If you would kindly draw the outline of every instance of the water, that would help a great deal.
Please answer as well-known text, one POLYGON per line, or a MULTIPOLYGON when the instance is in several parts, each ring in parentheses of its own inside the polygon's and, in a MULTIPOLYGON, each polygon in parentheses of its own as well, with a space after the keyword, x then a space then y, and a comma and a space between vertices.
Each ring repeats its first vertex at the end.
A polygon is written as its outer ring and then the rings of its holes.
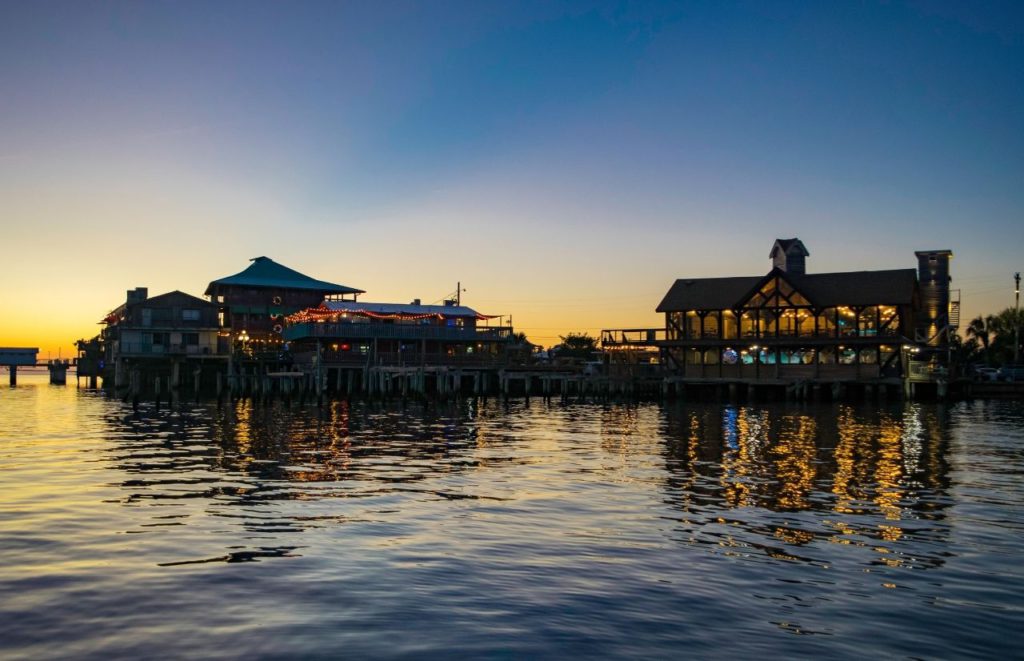
POLYGON ((187 404, 174 411, 132 408, 95 392, 47 385, 42 377, 20 375, 19 387, 0 391, 0 651, 4 658, 301 657, 747 657, 760 654, 854 657, 1021 657, 1017 636, 1024 622, 1024 574, 1019 547, 1024 524, 1024 404, 980 401, 950 405, 565 405, 538 400, 444 406, 336 404, 319 419, 312 408, 269 411, 187 404))

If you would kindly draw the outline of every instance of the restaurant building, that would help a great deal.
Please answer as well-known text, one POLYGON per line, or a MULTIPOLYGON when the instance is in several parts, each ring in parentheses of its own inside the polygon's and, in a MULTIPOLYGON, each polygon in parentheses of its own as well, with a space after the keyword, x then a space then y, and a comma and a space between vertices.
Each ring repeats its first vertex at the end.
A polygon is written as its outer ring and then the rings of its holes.
POLYGON ((953 254, 948 250, 918 252, 918 269, 807 273, 808 250, 799 238, 776 240, 770 252, 771 270, 760 276, 677 279, 656 308, 665 317, 665 328, 603 331, 601 344, 614 356, 615 352, 657 352, 661 366, 670 374, 690 380, 861 381, 903 378, 911 358, 927 357, 933 362, 947 349, 958 319, 949 287, 949 262, 953 254))

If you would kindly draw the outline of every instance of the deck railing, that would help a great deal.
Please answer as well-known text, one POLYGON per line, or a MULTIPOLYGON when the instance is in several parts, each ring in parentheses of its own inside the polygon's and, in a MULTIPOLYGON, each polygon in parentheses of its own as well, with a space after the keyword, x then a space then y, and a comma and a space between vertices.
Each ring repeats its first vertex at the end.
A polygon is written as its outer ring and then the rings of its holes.
POLYGON ((630 346, 634 347, 649 346, 656 346, 656 342, 667 340, 667 333, 665 328, 648 328, 644 329, 610 329, 601 331, 601 347, 617 347, 630 346))
POLYGON ((162 344, 128 343, 120 342, 117 347, 117 351, 121 356, 136 355, 165 355, 169 356, 180 355, 192 355, 196 356, 207 355, 218 355, 217 343, 185 344, 162 344))
POLYGON ((485 342, 506 341, 512 337, 512 326, 454 327, 423 325, 359 323, 325 323, 310 322, 287 326, 282 333, 284 340, 293 341, 307 338, 358 339, 435 340, 465 342, 485 342))

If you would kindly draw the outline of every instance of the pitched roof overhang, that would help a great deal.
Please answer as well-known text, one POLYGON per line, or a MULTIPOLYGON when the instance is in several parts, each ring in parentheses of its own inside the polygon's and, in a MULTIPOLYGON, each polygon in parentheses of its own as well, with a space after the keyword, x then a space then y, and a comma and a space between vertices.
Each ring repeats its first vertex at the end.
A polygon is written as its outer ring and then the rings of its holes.
POLYGON ((265 256, 251 259, 253 263, 243 271, 231 276, 212 281, 207 288, 205 294, 212 295, 218 286, 234 286, 260 288, 295 289, 318 291, 328 294, 361 294, 363 290, 314 279, 280 264, 265 256))

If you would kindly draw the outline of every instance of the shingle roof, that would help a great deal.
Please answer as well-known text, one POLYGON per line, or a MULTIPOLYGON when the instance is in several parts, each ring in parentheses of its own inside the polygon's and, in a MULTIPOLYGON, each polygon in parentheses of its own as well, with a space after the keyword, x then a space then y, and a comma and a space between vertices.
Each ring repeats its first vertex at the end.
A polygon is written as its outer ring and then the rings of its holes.
POLYGON ((895 270, 847 272, 802 275, 786 274, 787 279, 810 300, 817 306, 824 307, 839 305, 853 306, 882 304, 887 305, 911 305, 917 280, 916 269, 897 269, 895 270))
POLYGON ((331 294, 365 293, 362 290, 314 279, 301 273, 277 263, 265 256, 251 259, 252 264, 240 273, 213 281, 209 285, 206 291, 206 295, 211 295, 216 285, 226 285, 256 287, 315 290, 331 294))
POLYGON ((683 310, 726 309, 731 307, 761 281, 762 276, 752 276, 750 277, 739 277, 684 279, 676 280, 657 308, 657 312, 683 310))
POLYGON ((793 275, 776 269, 765 276, 721 278, 681 279, 674 283, 657 308, 658 312, 686 310, 703 310, 732 309, 740 306, 755 287, 772 274, 780 274, 816 306, 823 307, 842 305, 852 306, 882 304, 887 305, 908 305, 912 303, 917 280, 916 270, 910 269, 793 275))

